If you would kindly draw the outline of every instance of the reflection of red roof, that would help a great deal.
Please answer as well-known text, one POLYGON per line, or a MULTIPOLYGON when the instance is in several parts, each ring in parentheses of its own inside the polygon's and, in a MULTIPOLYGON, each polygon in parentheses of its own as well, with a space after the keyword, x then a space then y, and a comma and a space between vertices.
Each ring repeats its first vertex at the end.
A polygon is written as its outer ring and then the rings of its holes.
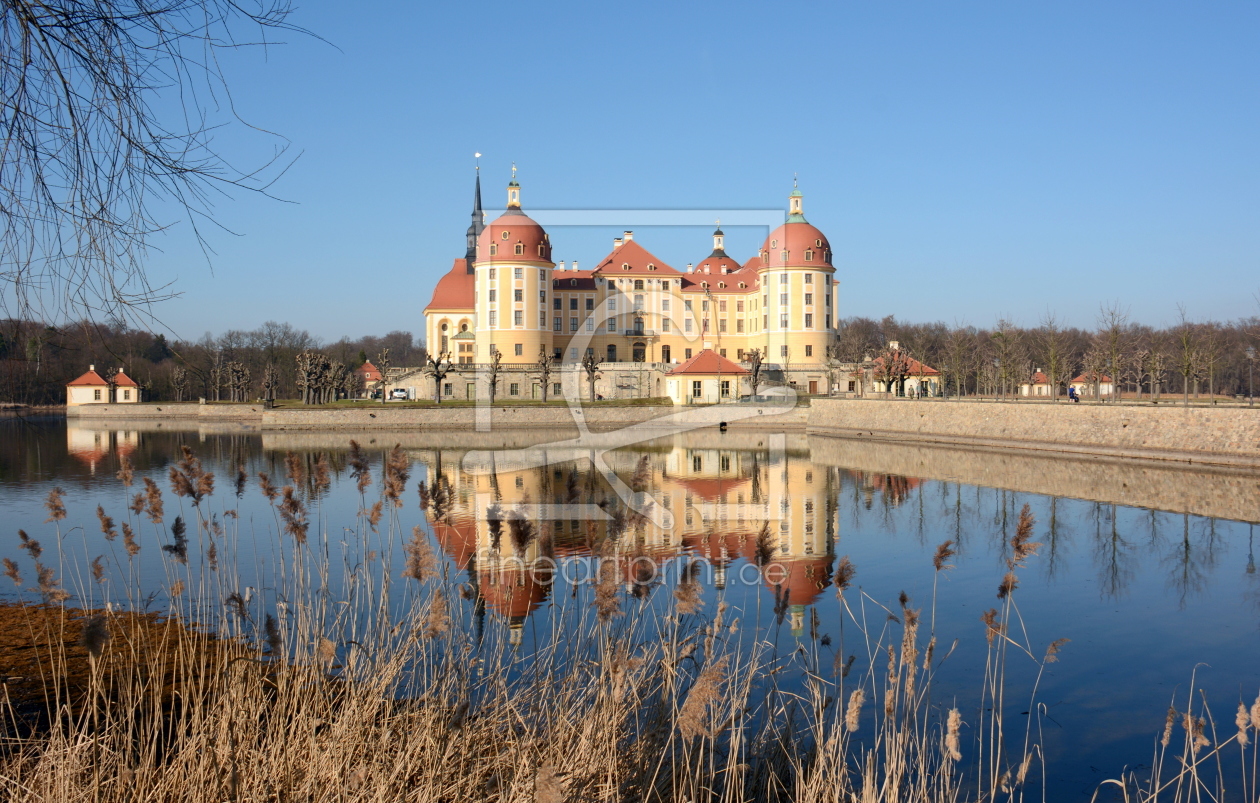
POLYGON ((1104 374, 1101 375, 1090 372, 1091 373, 1083 373, 1070 381, 1073 383, 1091 383, 1095 381, 1095 377, 1101 377, 1101 383, 1110 383, 1113 381, 1111 377, 1104 374))
POLYGON ((720 500, 722 496, 743 487, 752 481, 749 477, 732 477, 727 479, 707 478, 681 479, 677 482, 693 493, 711 502, 720 500))
POLYGON ((712 563, 723 565, 740 556, 747 541, 755 536, 749 532, 739 533, 729 531, 725 533, 712 532, 703 534, 695 533, 684 535, 682 541, 684 546, 695 556, 704 558, 712 563))
POLYGON ((679 271, 660 260, 632 239, 616 248, 599 262, 595 270, 611 280, 623 275, 642 275, 661 276, 672 278, 682 275, 679 271), (648 265, 653 265, 656 270, 650 270, 648 265))
POLYGON ((535 571, 519 569, 509 570, 488 570, 478 572, 478 581, 482 595, 491 609, 503 616, 514 619, 522 619, 538 607, 548 597, 552 580, 549 570, 541 568, 535 571))
POLYGON ((468 273, 466 259, 455 259, 452 269, 437 282, 432 299, 425 309, 474 309, 475 275, 468 273))
POLYGON ((138 387, 137 383, 120 370, 114 377, 114 384, 119 387, 138 387))
POLYGON ((668 374, 672 375, 686 374, 695 375, 736 374, 748 374, 749 372, 727 358, 721 356, 711 349, 704 349, 698 354, 672 369, 668 374))
POLYGON ((767 587, 772 589, 777 585, 783 590, 789 592, 789 603, 793 605, 810 605, 831 583, 832 558, 827 557, 774 560, 766 568, 764 577, 767 587), (780 566, 782 571, 775 568, 780 566))
POLYGON ((458 570, 463 570, 467 568, 477 549, 477 541, 476 522, 469 520, 463 519, 450 524, 440 521, 433 523, 434 534, 441 548, 454 562, 458 570))
POLYGON ((73 381, 69 382, 67 386, 107 386, 108 384, 95 370, 90 370, 73 381))

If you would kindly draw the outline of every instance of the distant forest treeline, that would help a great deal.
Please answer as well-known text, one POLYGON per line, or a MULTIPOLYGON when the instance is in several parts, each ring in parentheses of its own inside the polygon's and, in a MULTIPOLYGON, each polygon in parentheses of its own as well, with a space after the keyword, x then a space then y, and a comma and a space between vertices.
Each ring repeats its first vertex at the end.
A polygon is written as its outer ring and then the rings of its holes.
POLYGON ((1063 393, 1067 383, 1080 374, 1101 374, 1115 379, 1118 392, 1126 394, 1229 395, 1248 394, 1249 367, 1259 368, 1248 357, 1247 348, 1260 349, 1260 317, 1254 316, 1228 323, 1191 321, 1182 313, 1177 324, 1162 329, 1131 322, 1123 308, 1112 306, 1101 309, 1094 329, 1061 326, 1050 314, 1035 327, 1021 327, 1000 318, 993 327, 949 326, 941 322, 922 324, 899 321, 890 316, 878 321, 866 318, 843 319, 831 357, 836 364, 847 364, 881 356, 896 341, 904 353, 942 372, 948 395, 1015 393, 1038 369, 1063 393))
MULTIPOLYGON (((1177 324, 1161 329, 1129 321, 1122 308, 1103 308, 1093 330, 1061 326, 1049 315, 1035 327, 1022 327, 1000 319, 991 328, 899 321, 891 315, 880 320, 856 317, 842 320, 829 359, 835 369, 882 355, 893 341, 908 355, 941 371, 949 395, 991 394, 1000 389, 1012 394, 1038 369, 1061 388, 1074 376, 1091 371, 1114 376, 1121 391, 1131 394, 1246 394, 1249 386, 1247 347, 1260 349, 1260 316, 1227 323, 1190 321, 1183 315, 1177 324)), ((269 322, 251 331, 231 330, 216 337, 207 334, 196 342, 169 341, 162 335, 118 325, 87 323, 56 327, 28 321, 0 321, 0 402, 63 404, 65 385, 95 364, 100 371, 121 367, 145 388, 148 400, 229 399, 234 385, 239 398, 263 398, 265 377, 274 376, 276 398, 299 398, 298 356, 304 352, 322 353, 337 371, 350 371, 388 347, 392 367, 418 367, 424 363, 425 349, 410 333, 404 331, 326 343, 288 324, 269 322)))
POLYGON ((410 333, 401 331, 327 343, 286 323, 268 322, 251 331, 231 330, 216 337, 209 334, 196 341, 168 341, 165 336, 116 324, 80 323, 58 327, 29 321, 8 320, 0 322, 0 402, 35 404, 62 404, 65 400, 65 385, 95 365, 102 375, 110 368, 121 368, 145 389, 145 399, 230 399, 229 381, 234 379, 245 388, 244 399, 261 399, 269 365, 275 373, 275 398, 297 398, 297 356, 305 351, 320 352, 347 371, 359 367, 365 359, 374 360, 387 347, 392 366, 420 366, 425 351, 410 333), (177 385, 182 371, 185 385, 180 394, 177 385), (226 369, 238 365, 235 372, 226 369))

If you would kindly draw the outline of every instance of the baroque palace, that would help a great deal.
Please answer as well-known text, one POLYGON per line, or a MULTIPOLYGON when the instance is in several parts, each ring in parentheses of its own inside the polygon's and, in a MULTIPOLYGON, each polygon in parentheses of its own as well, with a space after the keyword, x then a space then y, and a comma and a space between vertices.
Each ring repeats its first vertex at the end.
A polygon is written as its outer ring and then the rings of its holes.
MULTIPOLYGON (((425 311, 426 343, 432 354, 447 353, 455 366, 440 392, 448 398, 475 398, 487 392, 479 370, 498 351, 504 373, 497 396, 525 398, 559 394, 561 382, 545 389, 527 375, 545 353, 557 358, 557 375, 577 369, 584 355, 592 352, 601 359, 599 393, 604 397, 663 396, 672 377, 724 372, 727 379, 715 401, 748 393, 746 362, 751 351, 758 350, 763 360, 762 385, 789 384, 801 393, 829 394, 832 380, 827 361, 837 322, 838 288, 828 239, 805 219, 800 189, 790 192, 787 220, 768 235, 759 251, 742 263, 726 253, 721 228, 713 233, 712 253, 678 271, 643 247, 629 230, 614 240, 612 250, 589 271, 554 263, 550 235, 521 209, 521 186, 514 177, 508 185, 506 211, 486 225, 478 174, 466 252, 439 281, 425 311)), ((420 371, 389 382, 415 396, 433 395, 420 371)))

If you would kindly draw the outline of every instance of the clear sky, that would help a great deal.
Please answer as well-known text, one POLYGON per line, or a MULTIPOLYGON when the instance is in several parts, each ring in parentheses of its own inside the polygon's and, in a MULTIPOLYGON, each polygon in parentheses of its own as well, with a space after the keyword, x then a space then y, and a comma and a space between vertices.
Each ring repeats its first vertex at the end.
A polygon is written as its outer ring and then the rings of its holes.
MULTIPOLYGON (((463 251, 471 203, 474 152, 479 150, 488 221, 502 208, 511 162, 518 164, 525 209, 728 210, 782 208, 798 172, 808 219, 829 235, 841 284, 841 314, 990 325, 999 314, 1031 326, 1049 309, 1067 323, 1092 327, 1100 304, 1119 301, 1141 322, 1170 323, 1180 302, 1193 319, 1227 319, 1260 313, 1260 6, 1255 2, 856 3, 353 3, 307 0, 294 19, 329 42, 288 37, 290 44, 230 61, 235 105, 252 124, 284 134, 301 157, 273 189, 291 204, 248 198, 217 205, 220 220, 240 237, 212 231, 213 274, 178 225, 151 256, 150 271, 185 294, 155 311, 181 338, 284 320, 326 339, 404 329, 422 332, 422 313, 437 279, 463 251)), ((712 223, 699 226, 552 227, 555 257, 593 267, 621 228, 677 269, 708 255, 712 223)), ((747 259, 767 233, 763 226, 724 226, 731 255, 747 259)), ((223 147, 247 160, 270 142, 224 133, 223 147)))

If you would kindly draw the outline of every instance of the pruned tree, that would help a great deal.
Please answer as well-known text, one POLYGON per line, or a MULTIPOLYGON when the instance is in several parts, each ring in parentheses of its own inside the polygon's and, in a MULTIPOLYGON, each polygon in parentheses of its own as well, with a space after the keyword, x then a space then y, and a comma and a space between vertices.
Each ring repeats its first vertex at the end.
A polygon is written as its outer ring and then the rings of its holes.
POLYGON ((587 349, 586 353, 583 358, 581 364, 586 376, 589 388, 590 398, 592 402, 596 400, 595 384, 599 376, 599 367, 602 361, 594 349, 587 349))
POLYGON ((189 379, 187 370, 182 365, 176 365, 172 368, 171 375, 171 386, 175 397, 175 401, 182 402, 188 390, 189 384, 189 379))
POLYGON ((275 400, 278 381, 278 372, 275 365, 269 362, 265 367, 262 380, 262 387, 265 401, 270 402, 275 400))
POLYGON ((762 380, 764 357, 760 349, 752 349, 746 355, 746 360, 749 365, 749 379, 753 398, 758 397, 762 380))
POLYGON ((381 396, 382 404, 386 403, 388 392, 388 372, 390 364, 390 348, 385 348, 380 351, 377 360, 377 367, 381 374, 380 387, 381 385, 381 396))
MULTIPOLYGON (((227 91, 219 51, 270 43, 276 31, 294 31, 289 0, 248 5, 229 0, 179 0, 162 4, 129 0, 6 0, 0 13, 4 57, 0 59, 0 126, 6 147, 0 165, 0 303, 17 305, 19 315, 42 307, 58 317, 103 315, 129 319, 148 314, 147 305, 174 294, 151 283, 142 262, 151 239, 170 225, 162 217, 174 211, 187 219, 205 254, 211 251, 200 230, 218 197, 239 189, 264 194, 285 167, 285 142, 259 165, 237 168, 218 149, 223 127, 233 122, 233 104, 221 102, 227 91)), ((243 129, 267 135, 263 129, 246 125, 243 129)))
POLYGON ((1037 350, 1050 387, 1052 401, 1057 402, 1059 387, 1071 379, 1072 369, 1070 354, 1071 338, 1059 323, 1053 312, 1048 312, 1041 318, 1041 324, 1036 334, 1037 350))
POLYGON ((553 354, 549 354, 545 346, 540 348, 540 351, 536 366, 537 373, 540 380, 542 399, 544 403, 547 401, 550 381, 550 378, 555 368, 556 360, 553 354))
POLYGON ((426 355, 426 366, 424 370, 425 374, 431 377, 434 382, 435 402, 441 404, 441 390, 442 382, 453 369, 450 353, 442 350, 436 357, 430 354, 426 355))
POLYGON ((502 367, 502 354, 497 348, 492 347, 490 353, 490 360, 486 369, 487 375, 490 403, 493 404, 496 398, 498 385, 502 367))
POLYGON ((1188 406, 1190 390, 1190 382, 1198 375, 1201 358, 1196 327, 1188 320, 1184 306, 1178 304, 1179 320, 1173 331, 1174 344, 1173 355, 1174 371, 1182 377, 1183 404, 1188 406))
POLYGON ((909 373, 910 368, 908 354, 901 347, 893 348, 890 344, 875 361, 874 366, 875 379, 885 385, 885 392, 895 393, 909 373))

